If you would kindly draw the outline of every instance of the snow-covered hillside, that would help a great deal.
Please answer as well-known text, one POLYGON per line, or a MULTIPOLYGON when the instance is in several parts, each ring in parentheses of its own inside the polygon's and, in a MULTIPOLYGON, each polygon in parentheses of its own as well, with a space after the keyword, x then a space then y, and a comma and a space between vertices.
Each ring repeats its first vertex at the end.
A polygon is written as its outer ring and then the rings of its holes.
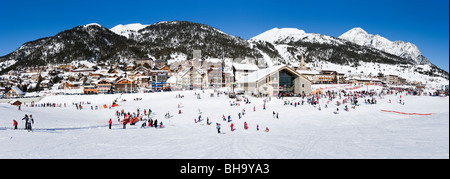
POLYGON ((419 82, 431 88, 435 88, 437 89, 442 87, 442 85, 449 85, 449 80, 441 77, 434 77, 424 74, 423 72, 431 70, 431 67, 428 65, 396 65, 376 63, 364 62, 360 62, 358 67, 353 67, 345 65, 341 65, 322 61, 316 61, 308 65, 312 70, 320 70, 324 69, 329 70, 333 70, 345 74, 346 77, 360 77, 378 76, 380 73, 384 75, 393 75, 400 76, 404 78, 410 82, 419 82))
POLYGON ((133 34, 133 36, 137 34, 137 30, 138 31, 148 26, 149 25, 143 25, 139 23, 132 23, 134 24, 130 24, 124 25, 120 24, 110 29, 110 30, 119 35, 126 36, 124 37, 130 38, 133 34))
MULTIPOLYGON (((230 106, 230 100, 226 95, 210 97, 208 92, 195 91, 201 94, 201 99, 197 99, 194 91, 138 94, 47 96, 38 103, 66 103, 67 107, 22 107, 21 111, 8 104, 0 104, 0 158, 175 158, 218 158, 222 159, 235 158, 443 158, 449 158, 449 97, 412 96, 403 94, 385 96, 381 99, 376 96, 377 104, 365 104, 364 99, 360 99, 361 105, 347 112, 333 101, 325 108, 326 100, 320 99, 321 111, 310 105, 284 105, 284 100, 272 98, 266 103, 266 110, 263 110, 263 99, 250 97, 251 104, 242 103, 238 106, 230 106), (126 112, 135 112, 138 108, 142 114, 145 108, 153 110, 152 118, 164 123, 165 129, 141 128, 142 121, 123 130, 114 113, 122 108, 126 112), (23 118, 25 114, 32 114, 35 121, 32 133, 24 130, 23 118), (407 115, 380 111, 390 110, 408 113, 433 113, 427 116, 407 115), (231 132, 230 127, 231 123, 222 120, 222 115, 230 115, 236 131, 231 132), (114 99, 118 99, 118 107, 110 109, 102 109, 103 104, 110 105, 114 99), (82 110, 77 110, 73 103, 88 102, 92 104, 84 104, 82 110), (18 121, 19 130, 12 130, 13 119, 18 121), (112 130, 108 129, 107 124, 111 117, 113 122, 112 130), (199 116, 200 109, 203 122, 193 123, 199 116), (220 123, 222 135, 217 133, 216 123, 220 123), (245 113, 240 120, 237 114, 244 109, 245 113), (173 117, 168 120, 164 116, 168 111, 173 117), (398 104, 401 95, 406 105, 398 104), (273 117, 272 112, 279 113, 279 119, 273 117), (91 106, 100 106, 99 110, 91 110, 91 106), (340 114, 333 114, 336 108, 340 108, 340 114), (244 122, 248 122, 248 130, 244 130, 244 122), (185 98, 176 98, 176 94, 182 94, 185 98), (207 117, 212 124, 206 125, 207 117), (178 110, 182 110, 182 114, 177 114, 178 110), (264 132, 267 126, 270 132, 264 132), (134 101, 137 97, 143 100, 134 101)), ((302 98, 284 98, 289 101, 298 102, 302 98)), ((377 85, 368 89, 380 89, 377 85)))
POLYGON ((256 36, 250 39, 251 40, 260 40, 269 42, 275 44, 287 44, 291 42, 296 42, 298 41, 323 44, 325 43, 328 44, 340 45, 345 43, 342 40, 334 38, 333 37, 320 34, 312 33, 307 33, 303 30, 302 30, 295 28, 274 28, 256 36))
POLYGON ((424 57, 423 57, 417 46, 413 44, 408 42, 398 41, 393 42, 379 35, 375 35, 369 34, 361 28, 357 27, 350 30, 343 34, 338 38, 344 39, 355 43, 359 45, 375 48, 385 52, 389 53, 408 59, 415 64, 432 64, 424 57))

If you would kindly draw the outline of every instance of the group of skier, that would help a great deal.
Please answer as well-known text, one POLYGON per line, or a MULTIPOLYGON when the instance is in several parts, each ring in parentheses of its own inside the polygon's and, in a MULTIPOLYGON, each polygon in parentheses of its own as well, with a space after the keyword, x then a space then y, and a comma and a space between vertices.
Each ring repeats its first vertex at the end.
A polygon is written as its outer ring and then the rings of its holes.
MULTIPOLYGON (((29 115, 29 117, 26 113, 24 118, 21 119, 24 121, 25 121, 25 126, 24 130, 32 131, 32 124, 34 124, 34 120, 32 116, 33 115, 29 115)), ((19 129, 18 128, 18 122, 15 120, 13 120, 14 131, 15 130, 19 129)))

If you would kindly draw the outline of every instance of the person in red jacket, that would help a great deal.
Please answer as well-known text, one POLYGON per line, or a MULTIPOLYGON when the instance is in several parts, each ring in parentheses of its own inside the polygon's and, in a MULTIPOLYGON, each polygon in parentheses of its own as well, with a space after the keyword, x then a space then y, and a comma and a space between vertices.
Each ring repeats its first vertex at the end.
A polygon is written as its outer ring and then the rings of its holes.
POLYGON ((109 129, 111 129, 112 123, 112 121, 110 117, 109 124, 109 129))
POLYGON ((126 129, 127 120, 124 119, 122 122, 123 122, 123 129, 126 129))
POLYGON ((233 131, 233 126, 234 126, 232 122, 231 124, 231 131, 233 131))
POLYGON ((17 128, 18 122, 15 120, 13 120, 14 130, 18 129, 17 128))

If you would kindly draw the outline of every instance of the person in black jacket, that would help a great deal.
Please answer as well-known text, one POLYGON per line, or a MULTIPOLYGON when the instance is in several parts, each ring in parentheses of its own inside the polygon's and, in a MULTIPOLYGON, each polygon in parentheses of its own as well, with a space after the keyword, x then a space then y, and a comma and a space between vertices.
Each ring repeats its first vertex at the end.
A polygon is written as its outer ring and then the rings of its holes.
POLYGON ((28 122, 29 119, 27 114, 25 114, 25 117, 21 120, 25 120, 25 129, 23 130, 27 130, 28 128, 28 124, 27 126, 28 122))

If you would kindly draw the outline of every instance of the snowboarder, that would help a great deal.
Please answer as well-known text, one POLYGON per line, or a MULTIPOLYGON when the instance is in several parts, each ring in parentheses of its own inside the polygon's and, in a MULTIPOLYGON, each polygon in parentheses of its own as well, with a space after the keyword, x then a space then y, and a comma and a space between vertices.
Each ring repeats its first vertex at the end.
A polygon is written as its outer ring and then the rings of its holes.
POLYGON ((112 121, 110 117, 109 124, 109 129, 111 129, 112 123, 112 121))

